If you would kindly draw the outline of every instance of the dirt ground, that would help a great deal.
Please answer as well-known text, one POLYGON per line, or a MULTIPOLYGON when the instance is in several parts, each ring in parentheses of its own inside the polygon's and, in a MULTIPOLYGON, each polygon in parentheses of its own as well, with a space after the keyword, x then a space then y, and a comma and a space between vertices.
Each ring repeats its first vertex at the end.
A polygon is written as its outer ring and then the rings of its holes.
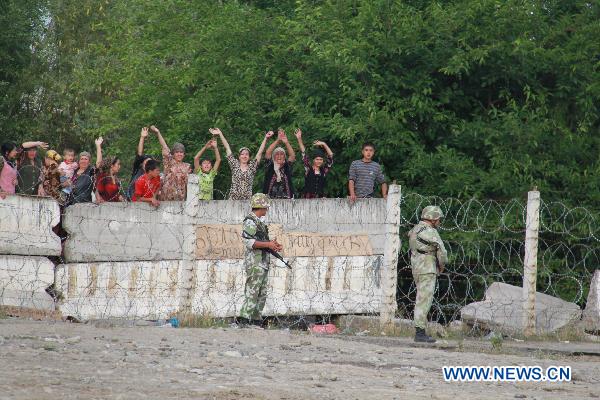
POLYGON ((0 319, 0 399, 22 400, 39 399, 372 399, 529 399, 600 399, 600 357, 592 355, 571 356, 533 351, 512 354, 490 353, 463 343, 458 348, 449 342, 450 349, 415 347, 410 339, 345 336, 316 336, 297 331, 221 328, 191 329, 152 327, 100 327, 87 324, 0 319), (443 365, 568 365, 572 367, 573 380, 568 383, 445 383, 442 376, 443 365))

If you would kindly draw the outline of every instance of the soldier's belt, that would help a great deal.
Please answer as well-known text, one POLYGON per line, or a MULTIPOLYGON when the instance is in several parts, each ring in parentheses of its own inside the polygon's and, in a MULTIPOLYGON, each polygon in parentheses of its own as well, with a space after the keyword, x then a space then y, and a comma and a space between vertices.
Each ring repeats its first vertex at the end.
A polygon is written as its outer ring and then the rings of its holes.
POLYGON ((418 254, 427 255, 433 255, 434 253, 423 250, 416 249, 416 252, 420 253, 418 254))

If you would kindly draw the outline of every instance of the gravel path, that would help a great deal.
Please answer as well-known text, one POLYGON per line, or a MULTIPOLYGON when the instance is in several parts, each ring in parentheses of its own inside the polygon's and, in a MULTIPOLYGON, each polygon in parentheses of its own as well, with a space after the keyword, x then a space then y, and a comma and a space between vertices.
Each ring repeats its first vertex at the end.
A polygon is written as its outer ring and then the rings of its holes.
POLYGON ((509 355, 410 347, 399 340, 394 346, 388 341, 359 341, 341 337, 318 337, 299 332, 244 329, 180 329, 153 327, 127 327, 101 328, 92 325, 0 319, 0 399, 287 399, 442 399, 463 400, 487 398, 500 399, 595 399, 600 398, 600 359, 596 357, 559 357, 545 358, 537 352, 527 355, 509 355), (445 383, 440 369, 444 365, 571 365, 573 372, 573 381, 568 383, 445 383))

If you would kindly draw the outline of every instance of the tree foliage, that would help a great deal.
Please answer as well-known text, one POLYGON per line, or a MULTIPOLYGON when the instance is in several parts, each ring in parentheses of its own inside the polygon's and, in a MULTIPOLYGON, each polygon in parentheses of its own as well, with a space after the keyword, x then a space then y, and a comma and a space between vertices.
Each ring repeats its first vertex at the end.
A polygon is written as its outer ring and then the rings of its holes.
MULTIPOLYGON (((462 1, 336 0, 260 1, 172 0, 63 1, 48 0, 44 4, 31 0, 24 2, 8 1, 8 11, 20 18, 5 16, 11 36, 2 35, 0 76, 2 95, 0 128, 10 136, 25 139, 41 134, 57 147, 68 145, 89 148, 95 135, 107 137, 108 152, 131 160, 141 125, 157 124, 170 143, 177 140, 187 145, 189 157, 209 139, 207 127, 220 126, 235 148, 247 144, 256 149, 266 129, 302 127, 308 139, 326 140, 335 152, 335 166, 327 189, 330 196, 344 196, 348 163, 360 156, 360 143, 368 139, 377 145, 376 159, 383 164, 387 176, 411 190, 444 196, 481 196, 499 199, 521 196, 535 184, 547 199, 560 199, 579 204, 595 205, 600 194, 600 135, 600 8, 596 2, 570 1, 462 1), (33 98, 38 107, 21 114, 27 100, 33 98)), ((217 187, 226 192, 229 183, 225 166, 217 187)), ((298 187, 302 186, 301 174, 297 173, 298 187)))

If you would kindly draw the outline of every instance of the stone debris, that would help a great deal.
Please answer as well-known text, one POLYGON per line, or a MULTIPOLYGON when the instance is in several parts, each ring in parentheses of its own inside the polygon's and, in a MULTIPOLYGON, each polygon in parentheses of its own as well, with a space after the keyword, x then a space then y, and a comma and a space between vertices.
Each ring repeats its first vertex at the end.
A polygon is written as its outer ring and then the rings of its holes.
MULTIPOLYGON (((522 319, 523 311, 522 288, 504 283, 496 282, 488 287, 485 294, 485 300, 468 304, 461 309, 461 320, 471 325, 475 325, 507 334, 522 333, 522 319)), ((536 297, 536 334, 543 334, 551 333, 567 325, 578 321, 581 316, 581 309, 577 304, 568 302, 561 299, 537 292, 536 297)))
POLYGON ((585 309, 583 313, 583 325, 585 330, 591 332, 596 332, 600 333, 600 270, 596 270, 592 278, 585 309))

